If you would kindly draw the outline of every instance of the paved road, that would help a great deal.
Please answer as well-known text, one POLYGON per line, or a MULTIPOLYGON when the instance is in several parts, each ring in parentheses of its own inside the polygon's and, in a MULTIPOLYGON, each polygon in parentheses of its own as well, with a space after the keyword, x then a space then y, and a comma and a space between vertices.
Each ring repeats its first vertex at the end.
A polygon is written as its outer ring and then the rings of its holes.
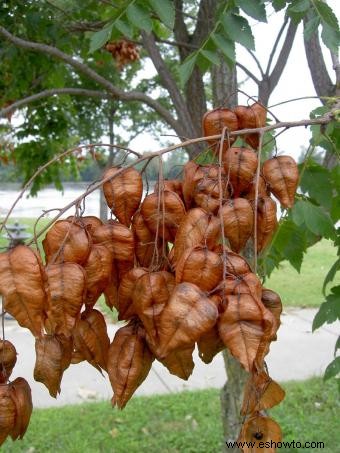
MULTIPOLYGON (((335 343, 340 330, 340 323, 324 327, 312 334, 311 326, 316 310, 310 309, 291 309, 282 315, 282 324, 278 334, 278 340, 272 344, 267 360, 270 373, 273 378, 279 381, 294 379, 303 379, 313 376, 322 374, 327 364, 331 361, 335 343)), ((111 399, 112 391, 107 377, 103 377, 91 366, 86 363, 71 366, 64 374, 61 389, 61 394, 56 400, 50 397, 46 388, 33 380, 33 372, 35 357, 33 336, 26 330, 19 327, 15 321, 7 321, 6 326, 6 338, 14 343, 19 354, 13 377, 22 376, 28 380, 32 388, 33 400, 35 407, 57 406, 97 399, 111 399)), ((216 357, 210 365, 206 365, 199 360, 195 353, 195 370, 188 381, 183 381, 172 375, 159 363, 155 361, 148 377, 136 393, 142 395, 176 392, 186 389, 195 389, 213 387, 220 388, 224 383, 226 378, 221 353, 216 357)), ((109 325, 109 333, 111 340, 118 327, 114 325, 109 325)))

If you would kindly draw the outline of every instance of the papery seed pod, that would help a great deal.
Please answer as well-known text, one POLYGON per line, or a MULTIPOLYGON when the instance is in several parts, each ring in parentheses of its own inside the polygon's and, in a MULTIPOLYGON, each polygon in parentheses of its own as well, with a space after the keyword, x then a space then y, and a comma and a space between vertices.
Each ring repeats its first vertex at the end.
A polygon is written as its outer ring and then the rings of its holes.
POLYGON ((222 244, 218 244, 213 250, 221 256, 222 261, 225 260, 226 272, 227 274, 231 274, 236 276, 240 276, 251 272, 251 268, 245 258, 238 254, 234 252, 226 246, 224 248, 224 254, 223 252, 223 248, 222 244))
POLYGON ((257 450, 266 453, 275 453, 276 451, 275 444, 282 441, 282 434, 280 426, 272 419, 256 412, 255 414, 248 418, 242 427, 238 442, 243 442, 243 453, 252 453, 257 450))
POLYGON ((265 371, 260 371, 262 372, 252 374, 246 383, 245 387, 241 413, 243 415, 251 414, 255 412, 258 412, 269 409, 279 404, 285 398, 285 392, 278 383, 271 379, 265 371))
POLYGON ((187 347, 175 350, 171 352, 164 358, 159 360, 168 370, 172 374, 184 380, 188 380, 192 373, 195 365, 192 356, 195 347, 196 346, 192 345, 187 347))
MULTIPOLYGON (((239 106, 235 107, 234 111, 238 119, 239 127, 241 129, 253 129, 263 127, 266 125, 266 117, 267 111, 265 107, 257 102, 250 106, 239 106)), ((257 149, 259 144, 259 133, 250 134, 242 135, 242 137, 249 145, 255 149, 257 149)))
POLYGON ((100 219, 95 216, 86 216, 80 217, 70 216, 65 220, 79 224, 79 225, 87 230, 91 236, 95 229, 100 226, 104 224, 103 223, 100 219))
MULTIPOLYGON (((269 189, 263 177, 264 176, 259 175, 258 194, 258 198, 268 197, 270 194, 269 189)), ((246 191, 241 194, 241 197, 246 199, 250 201, 254 201, 255 200, 256 192, 256 176, 253 181, 246 191)))
POLYGON ((70 363, 63 358, 65 350, 63 345, 57 337, 53 335, 44 335, 43 337, 37 338, 35 343, 36 359, 34 370, 34 379, 38 382, 44 383, 52 397, 56 398, 58 393, 60 393, 60 385, 63 373, 70 363))
POLYGON ((240 276, 227 275, 218 287, 218 294, 227 296, 231 295, 248 294, 252 296, 257 299, 260 299, 262 294, 262 286, 261 282, 257 276, 253 273, 250 272, 240 276))
POLYGON ((148 347, 145 340, 145 332, 142 326, 135 323, 130 323, 117 331, 109 349, 107 367, 110 380, 114 395, 111 401, 113 406, 117 405, 118 409, 123 409, 133 394, 146 378, 151 368, 154 357, 148 347))
POLYGON ((152 233, 157 234, 165 240, 173 241, 175 237, 178 227, 185 214, 185 208, 183 203, 179 196, 175 192, 167 191, 162 191, 159 198, 158 193, 153 193, 144 198, 141 208, 141 213, 148 227, 152 233))
POLYGON ((208 298, 196 285, 189 283, 182 283, 176 286, 166 306, 161 313, 158 330, 160 339, 157 351, 157 356, 161 358, 165 357, 171 352, 179 348, 193 345, 202 335, 210 330, 216 322, 218 315, 218 311, 215 303, 208 298))
POLYGON ((105 302, 108 307, 112 310, 114 306, 118 311, 118 290, 119 280, 118 273, 116 267, 116 263, 112 261, 112 271, 110 280, 107 286, 105 287, 104 292, 105 302))
POLYGON ((40 257, 35 251, 24 245, 19 245, 0 255, 0 293, 3 297, 4 309, 15 318, 21 327, 27 327, 36 338, 41 335, 42 330, 45 317, 45 310, 47 307, 47 296, 45 292, 45 285, 46 277, 40 257))
POLYGON ((16 410, 15 423, 13 428, 10 433, 13 440, 15 440, 18 438, 22 439, 27 430, 32 412, 33 406, 32 402, 31 389, 27 381, 21 377, 17 377, 10 385, 11 396, 15 406, 16 410))
MULTIPOLYGON (((175 192, 181 199, 183 201, 182 181, 178 179, 164 179, 162 182, 161 189, 162 191, 166 191, 164 190, 175 192)), ((158 194, 159 188, 159 182, 157 181, 154 187, 154 193, 158 194)))
POLYGON ((86 287, 86 273, 82 267, 75 263, 61 263, 59 264, 51 264, 46 267, 46 272, 48 280, 49 303, 47 313, 50 331, 55 334, 62 334, 69 338, 71 335, 82 306, 85 301, 86 287))
POLYGON ((135 239, 135 252, 140 266, 145 267, 149 267, 156 253, 154 248, 156 247, 159 255, 163 254, 162 253, 162 247, 161 240, 159 240, 157 246, 155 242, 155 235, 149 229, 143 217, 139 210, 134 216, 132 222, 132 229, 134 233, 135 239))
POLYGON ((200 245, 206 245, 209 249, 213 249, 220 237, 220 222, 218 218, 212 215, 207 213, 201 208, 196 208, 189 210, 183 219, 178 229, 174 245, 174 262, 176 264, 186 249, 200 245))
POLYGON ((157 272, 149 272, 144 274, 136 281, 133 293, 133 307, 140 320, 141 320, 146 331, 148 344, 157 345, 159 339, 159 335, 158 331, 159 327, 159 321, 161 313, 166 305, 175 286, 175 279, 173 275, 165 271, 161 271, 157 272))
POLYGON ((84 265, 84 269, 86 274, 86 296, 85 301, 86 305, 93 307, 96 302, 102 293, 106 289, 110 282, 112 277, 112 273, 113 255, 110 249, 100 244, 93 244, 88 259, 84 265))
POLYGON ((183 170, 183 175, 182 188, 184 201, 186 209, 190 209, 193 198, 193 196, 197 182, 202 177, 202 173, 200 169, 200 166, 193 161, 189 161, 184 165, 183 170))
POLYGON ((269 197, 258 199, 257 214, 257 251, 260 252, 268 245, 276 229, 278 224, 277 217, 277 206, 275 202, 269 197))
POLYGON ((90 252, 91 240, 90 236, 86 229, 78 224, 67 220, 59 220, 49 229, 44 240, 42 242, 46 258, 46 263, 51 263, 53 264, 65 262, 73 262, 82 265, 87 259, 89 252, 90 252))
POLYGON ((73 333, 74 339, 75 350, 80 353, 82 357, 86 360, 93 366, 101 372, 101 369, 106 370, 108 349, 110 342, 107 332, 107 328, 105 320, 102 314, 98 310, 92 309, 88 309, 82 313, 80 321, 78 320, 73 333))
POLYGON ((137 315, 135 308, 133 304, 133 295, 135 288, 137 280, 142 276, 148 272, 148 270, 144 268, 138 268, 138 267, 131 270, 125 274, 120 283, 118 293, 118 314, 119 312, 118 320, 127 320, 137 315))
POLYGON ((17 354, 16 350, 14 346, 10 341, 6 340, 0 340, 0 384, 6 383, 9 378, 16 363, 17 359, 17 354))
POLYGON ((218 323, 219 334, 225 345, 229 349, 231 353, 241 364, 248 372, 252 371, 257 364, 261 361, 263 362, 263 358, 268 349, 275 321, 272 314, 264 307, 261 301, 248 294, 227 295, 227 305, 224 312, 220 316, 218 323), (254 362, 258 359, 258 363, 254 362))
POLYGON ((294 159, 289 156, 277 156, 264 162, 262 169, 262 172, 265 179, 269 186, 270 190, 280 202, 283 208, 291 208, 294 204, 295 195, 299 180, 299 174, 297 165, 294 159))
POLYGON ((231 187, 232 196, 235 198, 239 197, 241 193, 247 190, 252 183, 257 169, 258 161, 256 153, 250 149, 243 147, 234 147, 227 150, 224 155, 224 169, 231 187))
POLYGON ((120 170, 120 174, 103 184, 103 189, 106 200, 109 207, 121 223, 127 226, 130 225, 132 217, 138 208, 142 197, 143 187, 142 177, 138 171, 132 167, 124 169, 117 167, 113 167, 104 172, 103 179, 114 175, 120 170))
POLYGON ((3 444, 9 434, 13 429, 15 425, 16 407, 12 397, 11 392, 10 384, 4 384, 0 386, 0 446, 3 444))
MULTIPOLYGON (((203 134, 204 136, 208 136, 222 134, 224 127, 228 127, 227 128, 229 132, 235 131, 239 129, 239 125, 237 116, 233 111, 226 108, 219 108, 212 110, 205 113, 202 120, 203 134)), ((215 145, 216 148, 219 143, 219 140, 206 140, 211 145, 215 145)), ((229 144, 232 144, 236 139, 236 137, 229 137, 229 144)), ((215 153, 217 153, 218 149, 214 149, 215 153)))
MULTIPOLYGON (((282 304, 280 296, 275 292, 269 289, 263 288, 262 291, 262 295, 261 300, 264 305, 273 315, 276 321, 276 331, 277 331, 281 323, 280 318, 282 311, 282 304)), ((277 340, 276 335, 276 333, 273 339, 273 340, 277 340)))
POLYGON ((225 349, 225 346, 219 335, 218 328, 216 324, 214 327, 200 337, 197 343, 198 348, 199 356, 204 363, 209 364, 218 353, 225 349))
POLYGON ((223 274, 223 269, 221 257, 216 253, 211 251, 206 247, 202 246, 198 246, 186 250, 180 258, 176 266, 176 283, 186 282, 193 283, 199 287, 202 291, 209 291, 216 287, 222 278, 223 274))
POLYGON ((248 200, 241 198, 236 198, 236 199, 227 201, 222 207, 220 214, 223 218, 224 234, 229 241, 231 249, 237 253, 239 253, 245 246, 253 231, 254 215, 252 207, 248 200))

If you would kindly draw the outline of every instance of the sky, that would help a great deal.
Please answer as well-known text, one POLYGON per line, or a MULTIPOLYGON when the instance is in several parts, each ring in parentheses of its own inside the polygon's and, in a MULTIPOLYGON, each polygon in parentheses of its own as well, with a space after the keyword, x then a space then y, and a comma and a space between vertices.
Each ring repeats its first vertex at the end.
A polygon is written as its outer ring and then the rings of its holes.
MULTIPOLYGON (((281 78, 270 99, 269 104, 273 105, 283 101, 304 96, 316 96, 306 59, 303 42, 303 27, 300 23, 295 39, 292 50, 281 78)), ((283 21, 283 13, 271 13, 267 24, 256 22, 249 19, 255 39, 256 55, 265 69, 269 54, 278 31, 283 21)), ((288 154, 297 159, 301 151, 301 147, 307 147, 309 143, 310 133, 308 129, 301 127, 289 130, 280 136, 277 141, 278 150, 282 154, 288 154)), ((282 121, 290 121, 308 119, 311 110, 321 105, 317 99, 305 99, 280 106, 272 109, 273 113, 282 121)), ((130 148, 142 151, 154 151, 162 147, 163 143, 155 140, 148 134, 142 134, 130 143, 130 148)), ((253 60, 242 46, 237 45, 237 58, 256 75, 260 75, 253 60)), ((255 83, 248 79, 242 86, 242 90, 253 96, 257 96, 257 89, 255 83)), ((329 51, 325 47, 324 54, 331 78, 335 82, 335 75, 333 70, 329 51)), ((143 76, 150 77, 155 74, 155 69, 149 59, 145 65, 143 76)), ((338 17, 340 12, 340 0, 328 0, 329 4, 338 17)), ((239 69, 238 76, 241 81, 247 77, 239 69)), ((240 104, 246 104, 246 98, 240 94, 239 100, 240 104)), ((178 142, 174 137, 174 143, 178 142)))

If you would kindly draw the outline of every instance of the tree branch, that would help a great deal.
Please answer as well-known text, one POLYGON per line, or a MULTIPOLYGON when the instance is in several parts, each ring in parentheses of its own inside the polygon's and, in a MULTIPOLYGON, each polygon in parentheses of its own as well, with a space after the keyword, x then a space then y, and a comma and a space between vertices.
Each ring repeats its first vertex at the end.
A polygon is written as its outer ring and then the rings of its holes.
POLYGON ((7 30, 4 27, 0 26, 0 34, 17 46, 22 48, 52 56, 63 61, 96 82, 107 90, 111 94, 121 100, 128 101, 138 101, 146 104, 154 110, 177 132, 178 131, 181 136, 181 131, 178 123, 164 106, 163 107, 160 103, 144 93, 136 91, 131 91, 127 92, 115 86, 109 81, 85 64, 65 53, 55 47, 22 39, 13 35, 7 30))
POLYGON ((331 56, 334 72, 335 70, 336 78, 336 96, 340 96, 340 66, 339 59, 337 54, 331 51, 331 56))
POLYGON ((107 98, 113 97, 108 93, 94 90, 90 90, 78 88, 62 88, 58 89, 56 88, 52 89, 45 90, 35 94, 21 99, 0 110, 0 118, 5 116, 10 113, 28 104, 44 98, 56 95, 77 95, 90 97, 107 98))
POLYGON ((285 16, 283 23, 278 33, 275 41, 270 54, 268 61, 267 67, 265 73, 267 75, 269 75, 270 71, 270 68, 274 57, 280 40, 282 36, 284 30, 288 22, 288 18, 289 17, 285 16))
POLYGON ((261 65, 259 61, 255 55, 251 50, 246 48, 247 53, 248 52, 255 62, 259 70, 262 77, 264 77, 265 74, 264 73, 261 65))
POLYGON ((236 62, 236 66, 243 70, 247 76, 253 80, 259 87, 260 84, 260 80, 249 70, 242 64, 238 62, 236 62))

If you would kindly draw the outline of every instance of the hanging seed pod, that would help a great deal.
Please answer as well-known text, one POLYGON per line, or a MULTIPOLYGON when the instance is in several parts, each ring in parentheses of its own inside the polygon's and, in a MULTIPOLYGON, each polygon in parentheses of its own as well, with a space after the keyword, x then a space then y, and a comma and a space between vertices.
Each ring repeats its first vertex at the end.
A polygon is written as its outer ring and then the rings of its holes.
POLYGON ((60 393, 60 385, 63 373, 70 363, 71 359, 71 355, 69 356, 69 351, 66 350, 65 346, 56 335, 45 335, 40 338, 37 338, 35 343, 36 357, 34 372, 34 379, 38 382, 44 383, 52 397, 56 398, 58 393, 60 393))
POLYGON ((201 179, 203 175, 200 166, 193 161, 188 161, 183 168, 183 177, 182 188, 184 201, 186 209, 190 209, 192 202, 195 189, 197 182, 201 179))
MULTIPOLYGON (((269 289, 263 288, 262 291, 262 295, 261 300, 264 305, 273 315, 275 319, 276 323, 276 331, 277 331, 281 323, 280 318, 282 311, 282 303, 279 295, 275 292, 269 289)), ((274 336, 273 341, 277 339, 275 333, 275 338, 274 336)))
POLYGON ((17 377, 10 385, 11 396, 15 406, 16 410, 15 423, 13 428, 10 433, 13 440, 15 440, 18 438, 22 439, 28 427, 33 408, 31 392, 31 389, 27 381, 21 377, 17 377))
POLYGON ((218 294, 222 294, 227 296, 231 295, 248 294, 252 296, 257 299, 261 299, 262 291, 262 285, 258 277, 253 273, 250 272, 241 276, 227 275, 221 283, 218 288, 218 294))
POLYGON ((258 199, 257 214, 257 251, 260 252, 268 245, 276 229, 278 224, 277 219, 277 207, 275 202, 269 197, 258 199))
POLYGON ((142 322, 146 332, 147 336, 146 336, 148 344, 154 347, 156 346, 159 340, 159 323, 161 313, 166 305, 175 286, 175 279, 173 275, 165 271, 161 271, 157 272, 150 272, 144 274, 136 281, 133 293, 133 307, 139 318, 142 322))
POLYGON ((86 274, 86 296, 85 301, 86 305, 93 307, 100 296, 110 283, 112 274, 112 266, 113 258, 112 253, 106 246, 99 244, 93 244, 88 259, 84 265, 84 269, 86 274))
POLYGON ((135 323, 130 323, 117 331, 109 349, 107 367, 110 380, 114 395, 111 401, 113 406, 117 405, 118 409, 123 409, 136 390, 146 378, 150 370, 154 358, 147 345, 145 339, 145 332, 142 326, 135 323))
MULTIPOLYGON (((264 106, 257 102, 250 106, 237 106, 234 110, 237 117, 240 129, 251 129, 263 127, 266 125, 266 116, 267 112, 264 106)), ((247 134, 242 136, 244 139, 252 148, 257 149, 259 144, 259 136, 257 132, 253 134, 247 134)))
MULTIPOLYGON (((202 122, 203 134, 204 136, 208 136, 222 134, 223 128, 226 126, 229 132, 235 131, 239 129, 238 119, 236 115, 233 111, 226 108, 218 108, 213 110, 209 111, 204 114, 202 122)), ((219 143, 219 140, 206 140, 211 145, 215 145, 216 149, 219 143)), ((234 137, 229 137, 229 144, 231 145, 237 138, 233 136, 234 137)), ((218 149, 214 150, 217 154, 218 149)))
POLYGON ((118 272, 116 266, 116 264, 113 260, 112 264, 111 275, 110 280, 107 286, 105 287, 104 292, 105 302, 108 307, 112 310, 114 306, 118 311, 118 287, 119 283, 118 272))
POLYGON ((156 254, 155 249, 157 246, 158 255, 161 256, 162 254, 162 247, 161 240, 159 240, 156 247, 155 241, 155 236, 149 229, 139 210, 133 218, 132 223, 132 229, 134 233, 135 241, 136 255, 140 266, 145 267, 149 267, 155 254, 156 254))
POLYGON ((106 370, 108 349, 110 344, 110 341, 107 332, 107 328, 105 320, 102 314, 98 310, 92 309, 88 309, 82 313, 81 318, 77 323, 73 333, 74 339, 75 350, 79 352, 84 359, 86 360, 99 371, 102 369, 106 370))
POLYGON ((179 196, 175 193, 170 191, 163 191, 159 196, 156 192, 147 196, 144 200, 141 207, 141 213, 150 231, 168 241, 173 241, 176 235, 177 229, 185 214, 185 208, 183 203, 179 196))
POLYGON ((214 302, 209 299, 196 285, 189 283, 182 283, 176 286, 167 304, 161 313, 158 330, 159 334, 159 346, 157 350, 157 356, 161 358, 166 357, 168 354, 176 349, 192 345, 205 333, 209 331, 215 324, 218 316, 218 311, 214 302))
POLYGON ((76 223, 87 230, 91 236, 96 228, 102 225, 103 225, 103 223, 100 219, 95 216, 86 216, 80 217, 70 216, 65 220, 76 223))
POLYGON ((223 255, 223 248, 222 244, 218 244, 213 250, 221 256, 222 262, 225 259, 226 274, 231 274, 237 276, 241 276, 250 272, 251 272, 251 268, 245 258, 234 252, 226 246, 224 247, 225 252, 223 255))
POLYGON ((176 264, 186 249, 201 245, 206 245, 209 249, 213 249, 218 241, 220 236, 220 223, 218 218, 207 213, 202 208, 196 208, 189 210, 183 219, 178 229, 174 245, 174 263, 176 264))
POLYGON ((0 446, 3 444, 7 437, 13 429, 15 425, 16 411, 16 407, 14 402, 12 398, 10 384, 0 385, 0 446))
POLYGON ((224 227, 224 235, 229 241, 232 250, 238 253, 244 248, 253 231, 253 210, 249 201, 242 198, 236 198, 236 199, 227 201, 222 207, 221 211, 224 227))
POLYGON ((211 251, 206 247, 202 246, 198 246, 186 250, 182 255, 179 260, 176 267, 176 283, 187 282, 195 284, 203 291, 209 291, 216 287, 222 278, 223 274, 223 269, 221 257, 216 253, 211 251))
POLYGON ((200 358, 204 363, 209 364, 218 353, 225 349, 225 346, 219 335, 217 324, 214 327, 200 337, 197 343, 199 355, 200 358))
MULTIPOLYGON (((125 169, 115 177, 109 181, 103 184, 103 189, 106 200, 109 207, 120 222, 128 227, 130 225, 132 217, 138 208, 141 201, 143 190, 143 184, 141 174, 135 169, 131 167, 125 169)), ((103 179, 114 175, 121 170, 119 167, 113 167, 104 172, 103 179)))
MULTIPOLYGON (((258 198, 261 198, 268 197, 270 194, 269 190, 263 176, 259 175, 258 194, 258 198)), ((256 196, 256 179, 255 177, 253 181, 246 191, 241 194, 241 197, 246 199, 250 201, 254 201, 256 196)))
POLYGON ((231 353, 241 364, 248 372, 253 370, 255 363, 255 359, 263 359, 262 355, 264 354, 265 346, 269 348, 270 336, 267 331, 272 332, 274 321, 273 316, 263 305, 260 301, 248 294, 239 294, 237 295, 231 295, 227 296, 227 305, 224 312, 220 316, 218 323, 219 334, 225 345, 229 349, 231 353))
POLYGON ((258 412, 269 409, 279 404, 285 398, 285 391, 281 388, 279 384, 272 380, 266 372, 262 371, 251 375, 246 383, 245 387, 241 413, 243 415, 249 415, 255 412, 258 412))
POLYGON ((15 318, 21 327, 27 327, 36 338, 41 335, 42 330, 45 317, 45 311, 47 303, 47 297, 44 288, 46 277, 40 257, 35 251, 24 245, 19 245, 0 255, 0 293, 3 297, 4 309, 15 318))
MULTIPOLYGON (((183 201, 182 181, 178 179, 165 179, 162 181, 162 185, 161 190, 164 191, 171 191, 176 193, 181 199, 183 201)), ((159 184, 157 181, 154 187, 154 193, 158 194, 159 188, 159 184)))
POLYGON ((289 156, 278 156, 264 162, 262 169, 262 172, 265 179, 269 186, 270 190, 280 202, 283 208, 292 208, 294 204, 294 200, 299 178, 299 174, 297 165, 293 158, 289 156))
POLYGON ((224 169, 232 189, 231 191, 234 198, 239 197, 241 193, 246 191, 252 183, 257 169, 258 162, 256 153, 250 149, 243 147, 234 147, 227 150, 224 155, 224 169))
POLYGON ((136 284, 138 279, 142 276, 148 272, 148 270, 144 268, 134 268, 125 274, 120 283, 118 293, 118 314, 119 312, 118 320, 127 320, 137 315, 135 308, 133 304, 133 295, 136 284))
POLYGON ((47 313, 50 331, 55 334, 62 334, 66 337, 70 337, 76 321, 82 306, 85 301, 86 287, 86 274, 83 268, 77 264, 73 263, 63 263, 59 264, 51 264, 46 267, 46 273, 48 278, 49 302, 47 313))
POLYGON ((0 384, 6 383, 10 376, 11 376, 12 372, 17 360, 17 354, 16 350, 14 346, 10 341, 6 340, 0 340, 0 384))
POLYGON ((242 427, 238 442, 243 442, 243 446, 242 448, 244 453, 252 453, 255 451, 260 451, 264 453, 276 453, 275 443, 281 442, 282 438, 282 434, 280 426, 272 419, 266 416, 256 413, 256 414, 248 418, 242 427))
POLYGON ((195 347, 196 346, 192 345, 185 348, 178 349, 171 352, 164 358, 159 360, 168 370, 172 374, 184 380, 188 380, 192 373, 195 365, 192 356, 195 347))
POLYGON ((53 264, 65 262, 73 262, 82 265, 86 261, 90 251, 91 241, 89 234, 86 229, 81 226, 77 223, 73 223, 67 220, 59 220, 48 231, 45 238, 42 242, 46 258, 46 263, 51 263, 53 264))

